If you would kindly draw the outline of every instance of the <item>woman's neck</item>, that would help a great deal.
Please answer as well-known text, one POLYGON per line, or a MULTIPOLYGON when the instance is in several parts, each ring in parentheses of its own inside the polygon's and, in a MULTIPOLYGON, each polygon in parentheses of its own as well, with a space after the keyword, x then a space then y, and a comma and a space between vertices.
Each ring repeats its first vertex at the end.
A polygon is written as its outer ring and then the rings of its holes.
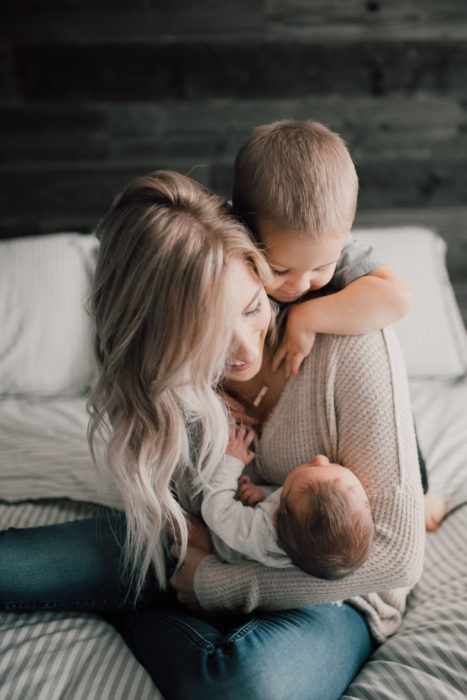
POLYGON ((258 374, 248 381, 230 380, 224 385, 224 389, 243 404, 247 413, 252 417, 258 418, 262 423, 268 418, 277 403, 287 381, 284 376, 282 368, 273 374, 270 367, 273 352, 269 347, 265 347, 262 365, 258 374))

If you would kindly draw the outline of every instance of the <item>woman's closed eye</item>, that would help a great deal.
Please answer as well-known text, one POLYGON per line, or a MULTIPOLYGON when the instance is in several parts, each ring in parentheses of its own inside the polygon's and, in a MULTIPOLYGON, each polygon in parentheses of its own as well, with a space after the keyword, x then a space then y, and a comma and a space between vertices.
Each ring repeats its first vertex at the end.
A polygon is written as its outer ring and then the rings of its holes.
POLYGON ((249 310, 244 313, 244 316, 248 317, 252 317, 255 316, 261 312, 262 308, 262 303, 259 299, 256 305, 253 309, 249 310))

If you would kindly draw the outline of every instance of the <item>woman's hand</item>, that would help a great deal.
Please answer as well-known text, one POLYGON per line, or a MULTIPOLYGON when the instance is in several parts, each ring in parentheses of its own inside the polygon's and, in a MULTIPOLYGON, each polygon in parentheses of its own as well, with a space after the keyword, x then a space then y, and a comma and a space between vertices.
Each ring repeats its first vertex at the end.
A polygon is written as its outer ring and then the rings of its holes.
MULTIPOLYGON (((194 589, 194 580, 197 568, 204 557, 209 556, 208 554, 192 546, 188 546, 185 560, 180 568, 169 580, 170 585, 176 590, 178 601, 193 610, 199 612, 205 612, 199 602, 194 589)), ((171 553, 174 557, 178 557, 179 552, 177 544, 171 547, 171 553)))

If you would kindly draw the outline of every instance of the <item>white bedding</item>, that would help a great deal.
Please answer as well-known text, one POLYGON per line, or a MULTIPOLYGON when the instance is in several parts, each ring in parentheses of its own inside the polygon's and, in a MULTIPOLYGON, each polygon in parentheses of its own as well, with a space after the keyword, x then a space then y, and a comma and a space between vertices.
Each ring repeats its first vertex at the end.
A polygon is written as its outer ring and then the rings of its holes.
POLYGON ((93 463, 87 441, 87 430, 88 416, 83 397, 65 399, 50 399, 46 401, 30 400, 21 398, 0 400, 0 493, 3 500, 12 502, 28 499, 55 498, 67 498, 81 502, 99 503, 112 507, 121 507, 121 498, 106 469, 102 467, 104 461, 101 449, 98 455, 99 469, 93 463))

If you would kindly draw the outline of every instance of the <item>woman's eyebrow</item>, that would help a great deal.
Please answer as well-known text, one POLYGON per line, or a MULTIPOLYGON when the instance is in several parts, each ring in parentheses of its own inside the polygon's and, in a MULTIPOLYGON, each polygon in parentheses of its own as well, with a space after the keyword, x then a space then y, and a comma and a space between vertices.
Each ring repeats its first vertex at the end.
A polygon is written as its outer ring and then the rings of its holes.
POLYGON ((244 311, 245 311, 252 305, 259 295, 261 291, 262 287, 260 286, 258 286, 258 288, 256 292, 248 304, 244 307, 244 311))

